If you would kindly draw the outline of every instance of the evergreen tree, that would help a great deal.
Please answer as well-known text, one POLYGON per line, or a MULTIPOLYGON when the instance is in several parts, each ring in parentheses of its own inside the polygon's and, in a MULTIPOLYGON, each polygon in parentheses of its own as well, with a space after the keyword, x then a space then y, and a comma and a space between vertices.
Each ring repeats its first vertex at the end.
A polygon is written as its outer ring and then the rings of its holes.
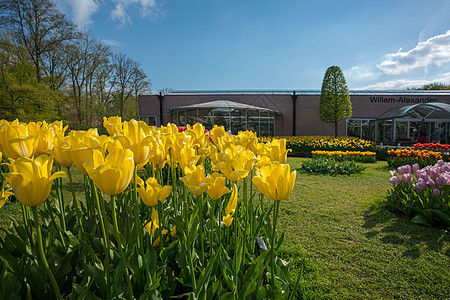
POLYGON ((338 131, 337 127, 338 121, 344 118, 351 117, 352 113, 352 108, 349 94, 345 79, 341 69, 337 66, 330 66, 327 70, 324 76, 321 92, 319 110, 320 119, 322 122, 333 123, 335 124, 335 136, 337 136, 338 131))

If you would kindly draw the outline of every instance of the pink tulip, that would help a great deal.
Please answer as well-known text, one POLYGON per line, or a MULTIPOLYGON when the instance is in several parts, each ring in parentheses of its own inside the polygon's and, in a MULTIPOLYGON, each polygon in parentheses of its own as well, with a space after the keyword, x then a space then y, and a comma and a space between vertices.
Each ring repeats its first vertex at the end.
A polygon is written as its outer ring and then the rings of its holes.
POLYGON ((394 176, 390 178, 390 183, 397 185, 403 183, 402 179, 398 178, 400 177, 394 176))
POLYGON ((433 188, 433 193, 435 196, 439 196, 440 194, 440 190, 436 188, 434 190, 433 188))
POLYGON ((427 188, 427 183, 421 178, 419 178, 416 184, 412 185, 418 190, 423 190, 427 188))
POLYGON ((434 187, 435 185, 434 181, 430 178, 428 178, 427 185, 431 187, 434 187))
POLYGON ((412 166, 412 171, 414 172, 418 172, 416 171, 420 170, 420 167, 417 163, 412 166))
POLYGON ((403 183, 411 182, 412 178, 411 174, 409 173, 407 174, 403 174, 401 179, 403 183))

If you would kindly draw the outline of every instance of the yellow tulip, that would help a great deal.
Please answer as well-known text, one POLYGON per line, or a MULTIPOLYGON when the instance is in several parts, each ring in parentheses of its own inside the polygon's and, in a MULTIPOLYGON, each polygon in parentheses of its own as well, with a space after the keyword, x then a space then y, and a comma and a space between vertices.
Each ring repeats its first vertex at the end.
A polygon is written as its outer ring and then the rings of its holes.
POLYGON ((30 135, 28 129, 28 124, 22 123, 16 120, 12 122, 3 121, 0 127, 0 149, 7 157, 12 159, 16 159, 20 157, 25 157, 29 158, 33 157, 36 152, 38 146, 39 138, 38 134, 30 135))
POLYGON ((67 137, 57 138, 54 142, 53 150, 49 150, 49 153, 53 155, 56 161, 62 166, 66 167, 70 167, 74 164, 72 156, 72 154, 70 146, 70 136, 65 136, 67 137))
POLYGON ((257 160, 254 154, 250 151, 241 146, 232 145, 228 148, 224 150, 226 152, 218 154, 217 164, 214 166, 217 168, 231 181, 236 182, 243 178, 247 177, 249 173, 252 169, 254 164, 257 160))
POLYGON ((269 198, 273 200, 283 200, 287 198, 291 193, 293 189, 295 183, 296 175, 296 171, 290 173, 290 167, 288 164, 274 163, 273 164, 267 165, 260 168, 256 170, 256 176, 253 178, 253 182, 257 187, 260 192, 269 198))
MULTIPOLYGON (((160 228, 159 227, 159 218, 158 214, 154 208, 152 208, 151 221, 147 222, 146 221, 145 228, 149 235, 153 237, 155 236, 155 231, 160 228)), ((158 236, 158 238, 154 241, 152 245, 153 247, 157 247, 159 244, 160 240, 160 236, 158 236)), ((168 231, 164 228, 161 233, 162 236, 166 235, 168 231)), ((176 235, 176 229, 172 228, 171 233, 173 236, 175 232, 176 235)), ((166 242, 168 239, 167 237, 166 242)))
POLYGON ((229 214, 228 213, 225 217, 224 215, 222 219, 226 227, 230 227, 232 223, 233 219, 233 217, 229 214))
POLYGON ((122 149, 118 148, 111 152, 104 159, 102 153, 97 148, 93 153, 93 161, 90 161, 83 164, 84 167, 89 176, 103 193, 109 195, 116 195, 124 191, 130 183, 134 173, 134 166, 133 153, 128 149, 122 149))
POLYGON ((207 190, 208 194, 212 200, 216 200, 223 196, 224 195, 231 192, 225 185, 225 180, 226 178, 220 174, 216 172, 215 172, 208 176, 208 178, 210 181, 210 185, 209 185, 207 190))
POLYGON ((193 143, 194 148, 199 148, 203 147, 206 142, 205 127, 199 123, 195 123, 192 127, 188 124, 187 127, 186 134, 190 135, 194 138, 193 143))
POLYGON ((288 152, 293 151, 290 149, 286 149, 286 140, 284 139, 274 139, 271 143, 267 145, 268 154, 267 152, 267 154, 273 162, 279 162, 283 164, 285 164, 287 160, 287 156, 288 152))
POLYGON ((5 190, 2 190, 0 193, 0 209, 3 206, 7 199, 10 195, 13 195, 13 193, 5 190))
POLYGON ((237 206, 238 193, 236 183, 233 183, 233 190, 227 205, 225 209, 225 213, 228 215, 230 214, 234 214, 237 206))
POLYGON ((149 127, 145 122, 132 119, 128 122, 123 122, 123 134, 114 136, 114 139, 118 140, 122 145, 124 149, 129 149, 133 152, 134 156, 134 161, 138 169, 144 166, 148 161, 150 153, 151 131, 149 127))
POLYGON ((101 153, 101 148, 97 147, 85 147, 83 148, 71 149, 72 160, 79 171, 85 175, 89 175, 88 174, 85 168, 84 164, 93 161, 94 153, 96 151, 100 151, 101 153))
POLYGON ((226 132, 224 127, 222 126, 214 125, 214 126, 210 132, 210 137, 212 141, 215 145, 218 145, 219 143, 219 137, 228 136, 228 132, 226 132))
POLYGON ((123 132, 123 127, 121 117, 117 116, 112 116, 108 118, 104 117, 103 120, 103 125, 106 129, 107 130, 109 135, 112 136, 119 134, 123 132))
POLYGON ((15 160, 11 159, 11 163, 8 164, 10 173, 3 174, 12 188, 17 199, 24 205, 33 207, 39 205, 47 199, 50 193, 52 185, 52 181, 57 178, 66 176, 66 172, 62 171, 57 172, 52 175, 51 173, 53 162, 53 157, 48 155, 42 155, 33 159, 22 157, 15 160))
POLYGON ((200 195, 205 191, 209 184, 209 182, 205 176, 205 172, 204 167, 203 165, 197 165, 199 166, 194 166, 191 168, 185 168, 185 172, 186 176, 180 178, 180 179, 189 189, 195 196, 199 196, 200 195))
POLYGON ((172 135, 171 136, 171 141, 173 148, 172 157, 173 155, 173 159, 175 162, 179 162, 183 159, 181 158, 182 154, 181 153, 183 149, 189 149, 193 148, 193 142, 194 138, 186 133, 185 131, 172 135))
POLYGON ((187 167, 188 168, 195 166, 198 161, 200 157, 201 156, 196 155, 196 151, 192 148, 184 148, 180 150, 179 165, 183 170, 187 167))
POLYGON ((158 184, 156 179, 150 176, 146 181, 146 186, 144 189, 144 183, 142 179, 138 178, 138 184, 141 186, 137 190, 140 195, 143 202, 148 206, 152 207, 156 206, 159 202, 163 202, 170 194, 172 187, 170 186, 166 186, 162 187, 158 184))
POLYGON ((163 168, 167 160, 168 156, 168 151, 170 144, 167 137, 162 135, 158 135, 160 136, 152 136, 150 140, 150 147, 149 156, 148 160, 156 166, 157 166, 161 169, 163 168))

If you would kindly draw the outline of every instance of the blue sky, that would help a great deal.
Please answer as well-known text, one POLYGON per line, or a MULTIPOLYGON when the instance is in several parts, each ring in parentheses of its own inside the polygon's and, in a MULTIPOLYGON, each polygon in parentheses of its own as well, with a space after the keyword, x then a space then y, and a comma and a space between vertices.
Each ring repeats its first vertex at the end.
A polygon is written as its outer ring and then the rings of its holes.
POLYGON ((307 89, 320 90, 326 68, 333 65, 341 66, 350 89, 404 89, 434 82, 450 83, 450 0, 403 0, 399 1, 371 0, 338 1, 264 0, 101 0, 55 0, 59 8, 80 26, 89 30, 100 40, 111 45, 114 52, 122 52, 139 62, 149 77, 154 91, 166 88, 178 90, 280 90, 307 89))

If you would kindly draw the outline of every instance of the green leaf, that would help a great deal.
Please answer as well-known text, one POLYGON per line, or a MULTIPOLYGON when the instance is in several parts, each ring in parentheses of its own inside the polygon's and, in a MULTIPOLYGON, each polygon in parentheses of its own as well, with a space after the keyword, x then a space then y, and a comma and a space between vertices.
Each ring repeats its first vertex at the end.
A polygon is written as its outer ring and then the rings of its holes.
POLYGON ((417 224, 419 224, 428 226, 432 225, 425 219, 425 217, 421 215, 417 215, 410 221, 417 224))
POLYGON ((223 300, 232 300, 236 299, 234 294, 233 292, 229 292, 224 294, 218 299, 223 300))
POLYGON ((195 290, 195 294, 198 295, 203 291, 206 291, 209 281, 211 277, 211 273, 220 255, 221 251, 219 250, 214 256, 212 259, 210 259, 205 269, 202 271, 201 276, 198 282, 197 283, 197 289, 195 290))
POLYGON ((85 262, 83 268, 87 275, 92 277, 97 285, 103 293, 105 292, 107 287, 106 284, 106 279, 104 275, 104 271, 96 266, 86 264, 85 262))

